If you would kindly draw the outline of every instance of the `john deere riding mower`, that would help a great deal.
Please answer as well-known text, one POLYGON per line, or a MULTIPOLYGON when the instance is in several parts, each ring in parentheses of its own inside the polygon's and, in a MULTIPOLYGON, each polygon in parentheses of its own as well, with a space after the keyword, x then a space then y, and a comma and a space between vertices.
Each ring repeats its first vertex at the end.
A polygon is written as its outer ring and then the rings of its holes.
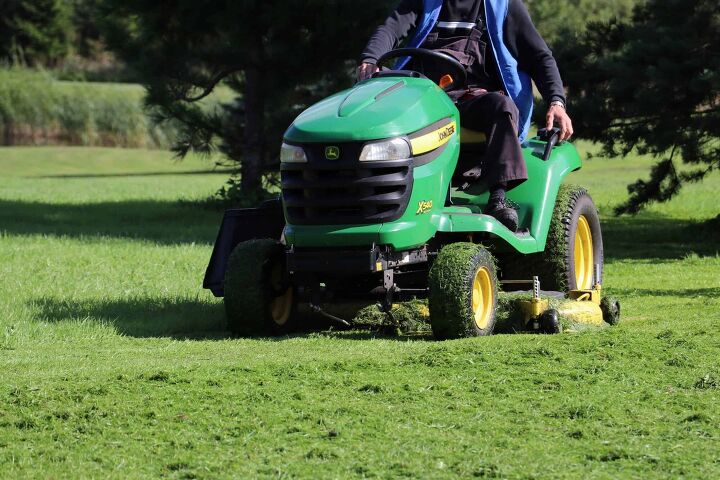
POLYGON ((330 313, 336 304, 377 304, 390 313, 395 302, 427 297, 433 334, 440 339, 489 335, 494 331, 499 290, 533 290, 534 295, 521 303, 527 329, 555 330, 557 321, 539 290, 558 292, 575 301, 579 313, 594 322, 602 322, 601 295, 603 248, 598 213, 589 195, 581 188, 561 186, 566 176, 583 165, 577 151, 570 143, 558 143, 558 131, 544 131, 522 145, 530 179, 507 194, 518 207, 520 229, 513 233, 494 218, 482 213, 490 195, 481 179, 470 183, 461 175, 483 159, 484 135, 462 129, 457 108, 446 92, 463 88, 467 82, 464 67, 447 55, 420 49, 403 49, 392 51, 379 61, 406 56, 433 62, 448 72, 442 88, 416 70, 384 70, 351 89, 332 96, 304 111, 285 132, 281 153, 281 198, 256 208, 226 212, 205 280, 205 286, 224 299, 230 331, 240 335, 284 334, 300 326, 299 306, 347 325, 352 320, 330 313))

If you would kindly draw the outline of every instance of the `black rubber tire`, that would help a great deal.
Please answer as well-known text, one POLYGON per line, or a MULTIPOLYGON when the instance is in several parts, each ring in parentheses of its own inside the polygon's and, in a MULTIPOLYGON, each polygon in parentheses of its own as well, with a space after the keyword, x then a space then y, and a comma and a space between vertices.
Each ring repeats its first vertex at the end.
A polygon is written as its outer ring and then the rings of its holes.
POLYGON ((295 304, 293 287, 284 278, 285 247, 279 242, 271 239, 247 240, 237 245, 229 258, 225 276, 224 290, 225 294, 224 300, 228 328, 234 335, 247 336, 283 335, 294 329, 295 304), (289 295, 292 303, 287 321, 278 324, 273 318, 272 307, 273 301, 281 295, 289 295))
POLYGON ((555 258, 563 258, 562 265, 555 264, 552 273, 555 278, 555 286, 564 291, 574 290, 579 288, 576 282, 574 254, 575 242, 579 219, 582 215, 586 218, 592 235, 594 264, 600 264, 600 278, 596 279, 597 283, 602 283, 602 279, 604 264, 604 256, 602 235, 598 211, 592 199, 586 190, 575 186, 564 196, 562 204, 556 204, 557 214, 552 217, 556 225, 551 224, 554 238, 559 237, 559 241, 547 244, 546 251, 546 261, 552 265, 555 258))
POLYGON ((559 334, 563 332, 562 325, 560 320, 558 310, 550 309, 543 313, 540 320, 541 329, 542 333, 549 334, 559 334))
POLYGON ((448 245, 441 250, 430 271, 428 281, 430 290, 429 299, 430 322, 435 338, 442 340, 491 335, 495 326, 498 291, 495 261, 491 254, 482 246, 470 243, 457 243, 448 245), (492 298, 489 317, 484 328, 480 328, 476 323, 473 308, 473 285, 476 275, 480 269, 486 269, 489 275, 492 298))
POLYGON ((539 276, 542 290, 566 292, 577 289, 574 259, 575 236, 580 216, 586 217, 592 235, 594 263, 600 263, 601 283, 604 266, 603 242, 598 212, 591 197, 585 189, 577 186, 563 185, 559 191, 547 239, 545 252, 527 255, 512 253, 503 254, 499 263, 504 280, 513 279, 531 280, 533 276, 539 276))

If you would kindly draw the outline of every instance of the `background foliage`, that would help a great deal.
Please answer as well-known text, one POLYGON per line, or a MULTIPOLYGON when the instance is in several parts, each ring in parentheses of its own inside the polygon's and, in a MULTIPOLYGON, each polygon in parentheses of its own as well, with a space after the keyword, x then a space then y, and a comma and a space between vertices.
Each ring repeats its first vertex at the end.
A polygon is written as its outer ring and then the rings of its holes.
POLYGON ((676 195, 684 183, 698 181, 720 166, 720 11, 715 0, 650 0, 636 8, 631 20, 591 24, 586 32, 563 44, 558 52, 565 82, 569 85, 569 92, 578 133, 603 145, 605 154, 612 156, 626 155, 634 149, 654 156, 660 161, 652 168, 650 180, 639 180, 629 186, 630 200, 617 208, 617 213, 635 213, 650 201, 667 201, 676 195), (679 158, 691 168, 682 170, 677 165, 679 158))
MULTIPOLYGON (((246 194, 260 191, 263 171, 275 162, 282 133, 296 115, 310 103, 349 84, 354 63, 352 59, 358 54, 372 27, 388 8, 380 1, 359 9, 349 0, 240 1, 232 2, 173 0, 159 4, 142 1, 107 0, 102 4, 107 17, 112 13, 113 21, 109 26, 107 37, 110 45, 128 62, 143 73, 148 92, 148 103, 156 107, 160 120, 176 120, 181 126, 181 140, 175 149, 181 156, 191 151, 206 153, 219 149, 232 163, 240 164, 240 181, 232 184, 246 194), (222 82, 237 94, 235 101, 212 113, 203 111, 194 104, 222 82)), ((234 187, 228 194, 240 195, 234 187)))
POLYGON ((630 17, 634 6, 642 0, 525 0, 533 21, 545 40, 553 48, 567 42, 571 38, 567 35, 584 31, 589 21, 604 22, 617 18, 624 19, 630 17))
POLYGON ((72 31, 72 23, 71 19, 73 10, 71 4, 64 0, 0 0, 0 58, 25 63, 29 65, 55 65, 69 54, 72 31))

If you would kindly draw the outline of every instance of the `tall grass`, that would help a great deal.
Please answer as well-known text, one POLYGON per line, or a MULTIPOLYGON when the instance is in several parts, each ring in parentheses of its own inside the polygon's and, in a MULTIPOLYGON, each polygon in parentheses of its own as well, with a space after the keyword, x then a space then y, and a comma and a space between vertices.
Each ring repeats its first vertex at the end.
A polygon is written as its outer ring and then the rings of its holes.
POLYGON ((18 69, 0 69, 0 145, 66 145, 165 148, 171 145, 175 132, 171 125, 155 125, 148 116, 143 106, 144 89, 139 85, 56 81, 48 73, 18 69))

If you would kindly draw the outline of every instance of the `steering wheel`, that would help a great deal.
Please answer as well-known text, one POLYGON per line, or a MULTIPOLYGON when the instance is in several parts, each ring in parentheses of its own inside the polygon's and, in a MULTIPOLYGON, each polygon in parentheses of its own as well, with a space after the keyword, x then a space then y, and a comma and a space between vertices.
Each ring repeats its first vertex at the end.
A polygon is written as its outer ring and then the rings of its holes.
POLYGON ((444 67, 448 67, 450 78, 452 79, 451 83, 443 87, 443 90, 447 92, 464 88, 467 86, 467 72, 464 66, 456 59, 451 56, 441 52, 418 48, 399 48, 391 51, 380 57, 377 62, 377 65, 381 65, 386 60, 405 57, 424 59, 428 59, 440 64, 444 67))

